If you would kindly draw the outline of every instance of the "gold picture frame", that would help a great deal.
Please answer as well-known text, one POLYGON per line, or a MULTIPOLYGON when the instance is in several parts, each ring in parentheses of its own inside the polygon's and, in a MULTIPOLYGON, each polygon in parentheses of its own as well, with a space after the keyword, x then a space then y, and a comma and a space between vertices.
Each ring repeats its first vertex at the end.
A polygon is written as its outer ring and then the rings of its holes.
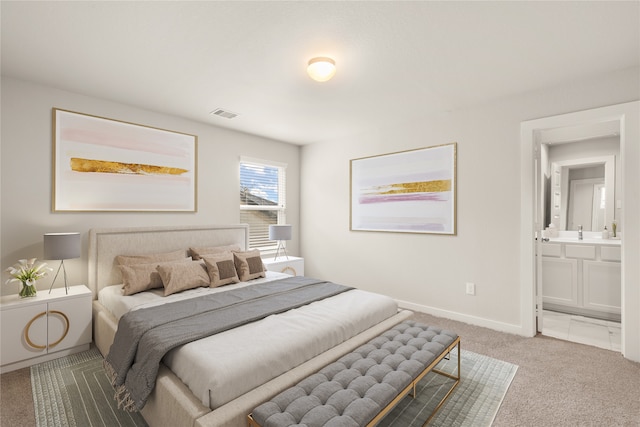
POLYGON ((350 231, 375 231, 456 235, 457 197, 457 142, 447 144, 350 160, 350 231))

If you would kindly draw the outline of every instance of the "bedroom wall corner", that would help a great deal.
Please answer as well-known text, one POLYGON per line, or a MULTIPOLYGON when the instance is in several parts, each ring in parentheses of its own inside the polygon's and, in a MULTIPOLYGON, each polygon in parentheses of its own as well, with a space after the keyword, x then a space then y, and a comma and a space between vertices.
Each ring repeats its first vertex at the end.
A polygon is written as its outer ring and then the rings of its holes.
MULTIPOLYGON (((409 120, 404 123, 381 125, 369 132, 304 146, 301 163, 302 249, 307 274, 388 295, 399 301, 410 302, 412 308, 482 326, 530 336, 522 310, 522 292, 520 254, 522 215, 520 201, 521 152, 520 123, 531 119, 637 100, 640 96, 639 68, 633 68, 568 82, 557 86, 492 101, 483 105, 470 106, 409 120), (452 142, 458 143, 457 180, 457 236, 350 231, 350 185, 349 164, 351 159, 443 144, 452 142), (465 295, 465 282, 475 282, 476 296, 465 295), (318 233, 317 224, 332 224, 322 228, 318 233), (331 165, 331 173, 327 174, 327 165, 331 165)), ((640 166, 636 158, 629 160, 640 166)))
MULTIPOLYGON (((19 259, 43 256, 43 233, 48 232, 77 231, 82 233, 83 258, 65 261, 71 284, 87 283, 87 267, 88 229, 95 228, 137 226, 234 224, 239 223, 239 174, 238 164, 240 156, 248 156, 287 164, 287 219, 298 231, 300 226, 299 201, 300 147, 295 145, 225 129, 175 116, 155 112, 12 78, 1 77, 1 163, 0 176, 1 194, 0 239, 1 267, 3 271, 19 259), (52 212, 52 133, 51 112, 54 107, 170 130, 198 135, 198 169, 197 196, 198 208, 196 213, 140 212, 52 212)), ((298 232, 286 248, 291 255, 300 254, 298 232)), ((53 279, 52 274, 36 283, 39 290, 48 289, 53 279)), ((2 286, 2 295, 18 293, 18 284, 2 286)), ((55 287, 63 286, 63 282, 58 278, 55 287)), ((53 261, 50 266, 57 268, 59 261, 53 261)), ((3 282, 9 277, 3 272, 3 282)))

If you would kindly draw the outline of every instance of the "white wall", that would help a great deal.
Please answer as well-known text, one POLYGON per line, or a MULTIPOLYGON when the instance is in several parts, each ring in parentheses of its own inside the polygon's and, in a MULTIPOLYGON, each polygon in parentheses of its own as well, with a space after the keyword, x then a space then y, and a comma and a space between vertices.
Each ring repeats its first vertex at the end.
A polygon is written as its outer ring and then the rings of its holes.
POLYGON ((301 175, 301 247, 307 274, 387 294, 401 301, 408 307, 476 324, 525 335, 530 333, 523 325, 520 276, 521 218, 520 206, 521 152, 520 123, 526 120, 640 99, 639 69, 635 68, 492 102, 484 105, 422 118, 398 125, 385 125, 382 119, 379 126, 367 133, 306 146, 302 150, 301 175), (349 159, 454 142, 458 143, 457 236, 451 236, 349 231, 349 159), (476 296, 465 296, 465 282, 476 282, 476 296))
MULTIPOLYGON (((71 284, 86 283, 87 273, 87 231, 96 227, 239 223, 239 159, 241 155, 287 163, 287 221, 299 230, 299 172, 300 150, 298 146, 227 130, 202 123, 156 113, 116 103, 3 77, 1 87, 1 191, 1 264, 3 270, 22 258, 43 257, 42 236, 45 232, 80 231, 83 237, 83 259, 65 261, 71 284), (198 213, 80 213, 51 211, 52 148, 52 111, 54 107, 197 135, 198 139, 198 213)), ((19 284, 4 285, 8 274, 2 273, 2 295, 17 293, 19 284)), ((299 253, 298 233, 294 233, 294 240, 288 242, 288 252, 292 255, 299 253)), ((53 276, 38 281, 38 289, 46 289, 50 286, 53 276)), ((56 288, 64 283, 59 277, 56 288)), ((59 262, 53 261, 52 266, 57 268, 59 262)))

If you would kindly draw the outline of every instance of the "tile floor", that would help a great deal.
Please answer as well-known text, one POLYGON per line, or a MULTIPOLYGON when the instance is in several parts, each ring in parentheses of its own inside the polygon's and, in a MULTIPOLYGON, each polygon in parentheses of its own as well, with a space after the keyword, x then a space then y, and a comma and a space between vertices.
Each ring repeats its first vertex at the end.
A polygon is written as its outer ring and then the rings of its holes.
POLYGON ((542 334, 548 336, 569 341, 590 345, 618 352, 621 352, 621 326, 619 322, 609 321, 543 310, 543 329, 542 334))

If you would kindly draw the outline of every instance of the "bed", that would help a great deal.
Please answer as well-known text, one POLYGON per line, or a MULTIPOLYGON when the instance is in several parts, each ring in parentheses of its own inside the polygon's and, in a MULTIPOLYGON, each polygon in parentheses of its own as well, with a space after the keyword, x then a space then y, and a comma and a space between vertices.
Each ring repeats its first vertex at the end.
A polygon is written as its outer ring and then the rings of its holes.
MULTIPOLYGON (((181 346, 167 354, 162 360, 154 388, 141 412, 150 426, 178 425, 185 426, 246 426, 246 415, 256 406, 410 316, 410 312, 389 307, 390 299, 358 290, 349 290, 338 295, 251 323, 217 335, 181 346), (347 307, 349 312, 359 313, 359 320, 346 319, 344 323, 333 324, 340 313, 334 315, 331 309, 340 311, 339 307, 347 307), (214 374, 202 375, 200 370, 207 368, 208 363, 202 354, 221 362, 214 374), (291 325, 293 329, 271 336, 274 326, 291 325), (277 363, 260 364, 262 356, 269 353, 272 361, 283 359, 282 366, 277 363), (314 342, 316 335, 327 334, 331 336, 321 344, 314 342), (216 391, 230 389, 230 394, 222 395, 216 391), (381 307, 379 314, 372 314, 376 305, 381 307), (197 368, 188 369, 190 363, 197 368)), ((248 224, 230 225, 91 229, 89 235, 89 277, 88 284, 94 295, 93 310, 94 342, 103 355, 107 355, 116 334, 119 316, 132 307, 119 308, 109 303, 104 295, 123 282, 115 260, 119 255, 144 255, 198 247, 237 245, 243 250, 248 249, 248 224)), ((215 292, 281 279, 282 275, 268 272, 268 277, 254 282, 216 288, 215 292)), ((140 306, 157 304, 162 297, 144 294, 140 306)), ((207 289, 193 289, 193 295, 207 289)), ((176 298, 188 298, 189 291, 176 298)))

